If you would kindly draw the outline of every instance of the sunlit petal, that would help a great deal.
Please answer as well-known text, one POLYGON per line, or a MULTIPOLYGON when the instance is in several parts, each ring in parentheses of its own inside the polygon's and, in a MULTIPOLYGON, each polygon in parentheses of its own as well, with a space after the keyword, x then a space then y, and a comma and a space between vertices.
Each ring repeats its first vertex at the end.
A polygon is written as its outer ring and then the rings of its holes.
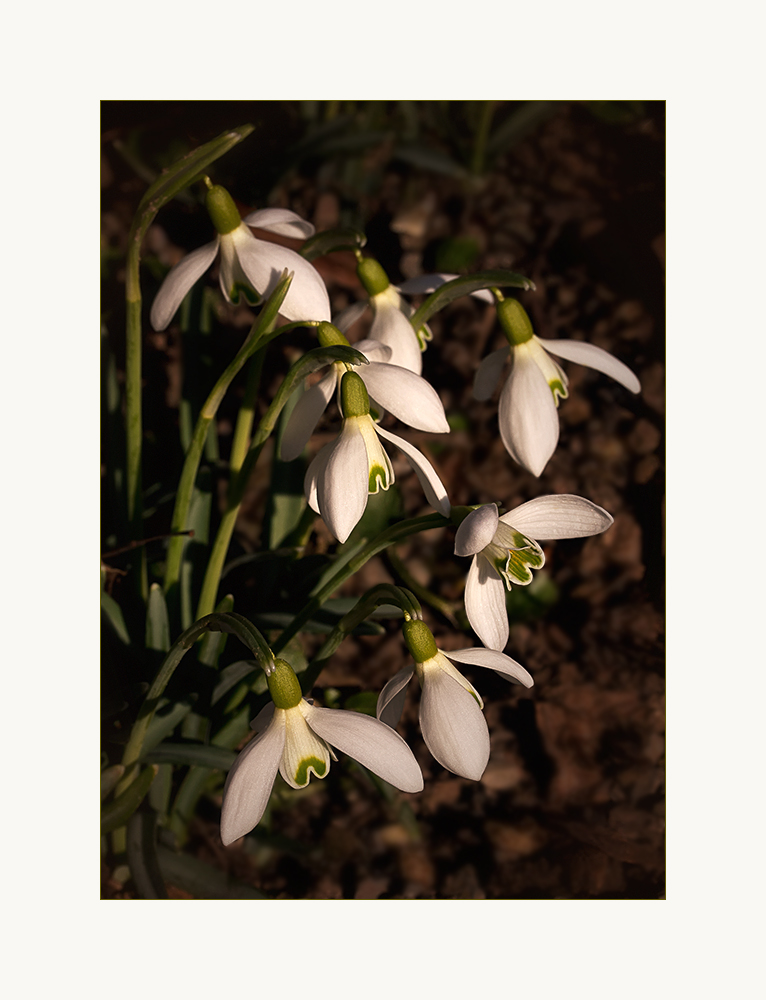
POLYGON ((483 555, 479 554, 474 557, 467 578, 464 598, 466 613, 472 628, 486 647, 502 651, 507 644, 509 636, 509 629, 506 605, 506 590, 504 582, 496 570, 483 555))
POLYGON ((371 362, 368 366, 359 366, 359 372, 370 395, 395 417, 412 428, 438 433, 448 433, 450 428, 446 418, 443 405, 437 393, 427 381, 409 370, 393 364, 371 362))
POLYGON ((405 440, 377 425, 376 429, 378 434, 386 440, 390 441, 403 451, 407 457, 421 484, 429 504, 446 517, 450 515, 451 505, 446 490, 433 467, 419 450, 405 440))
POLYGON ((314 226, 290 210, 279 208, 267 208, 254 211, 245 216, 243 220, 250 227, 268 231, 284 236, 304 239, 313 236, 316 230, 314 226))
POLYGON ((284 712, 277 710, 265 731, 251 741, 238 756, 229 772, 225 786, 221 822, 221 837, 224 845, 228 845, 251 831, 260 820, 267 805, 285 745, 286 735, 284 712))
POLYGON ((318 382, 303 393, 291 414, 281 440, 280 457, 283 462, 292 461, 300 455, 313 432, 321 416, 331 399, 337 383, 337 372, 333 366, 330 371, 318 382))
POLYGON ((383 343, 392 349, 390 362, 420 375, 422 368, 422 358, 419 341, 411 324, 400 308, 400 298, 394 287, 390 286, 386 290, 372 297, 371 302, 375 314, 368 336, 383 343))
POLYGON ((476 647, 468 649, 455 651, 450 651, 445 654, 453 661, 485 667, 493 670, 505 678, 529 688, 533 686, 534 682, 532 677, 521 664, 505 654, 496 650, 476 647))
POLYGON ((583 365, 610 376, 634 394, 640 392, 641 387, 638 379, 631 369, 608 352, 599 347, 585 342, 569 340, 551 340, 538 338, 539 342, 547 351, 557 356, 583 365))
POLYGON ((423 789, 422 773, 411 751, 403 739, 389 726, 365 714, 348 711, 320 708, 302 703, 301 709, 312 729, 325 740, 360 763, 391 784, 405 792, 417 792, 423 789))
POLYGON ((150 322, 153 329, 161 332, 168 326, 179 306, 190 289, 212 264, 219 249, 219 240, 217 239, 188 254, 169 271, 153 303, 150 315, 150 322))
POLYGON ((323 468, 319 468, 316 479, 316 492, 319 512, 332 534, 341 542, 345 541, 362 516, 366 507, 368 495, 369 463, 364 439, 354 419, 344 421, 343 429, 332 450, 327 457, 323 468))
POLYGON ((479 706, 472 694, 437 665, 424 665, 420 711, 420 724, 424 740, 432 756, 446 769, 469 779, 478 780, 482 775, 489 759, 490 747, 489 735, 486 722, 479 706))
POLYGON ((498 509, 496 504, 486 504, 469 513, 456 530, 454 553, 459 556, 467 556, 474 555, 480 551, 493 540, 498 524, 498 509))
POLYGON ((540 475, 556 447, 559 434, 559 421, 554 398, 547 380, 531 354, 524 344, 514 348, 511 373, 500 396, 498 418, 500 432, 504 444, 511 457, 535 475, 540 475))
POLYGON ((575 495, 563 494, 540 497, 527 502, 500 517, 500 521, 537 540, 547 540, 582 537, 598 534, 606 530, 613 522, 613 518, 607 511, 586 499, 575 495))

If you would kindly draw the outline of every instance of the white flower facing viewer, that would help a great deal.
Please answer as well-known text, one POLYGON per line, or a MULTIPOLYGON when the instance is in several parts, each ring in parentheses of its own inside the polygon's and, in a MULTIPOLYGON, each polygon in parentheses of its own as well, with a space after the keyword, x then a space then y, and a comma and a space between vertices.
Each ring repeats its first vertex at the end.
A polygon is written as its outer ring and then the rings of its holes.
POLYGON ((321 779, 328 773, 331 759, 337 760, 330 746, 338 748, 402 791, 417 792, 423 789, 422 773, 409 747, 392 729, 367 715, 350 711, 321 708, 312 705, 302 698, 300 685, 291 667, 284 660, 276 659, 274 670, 267 678, 273 704, 266 707, 252 723, 258 734, 241 752, 232 766, 225 785, 221 822, 221 839, 226 846, 252 830, 263 816, 278 771, 291 788, 305 788, 312 773, 321 779))
POLYGON ((455 536, 455 555, 473 557, 465 587, 465 608, 471 626, 485 646, 502 651, 508 642, 509 632, 505 595, 513 584, 525 586, 533 580, 532 570, 544 566, 544 554, 537 541, 590 536, 604 532, 614 521, 608 512, 585 498, 564 494, 536 498, 499 517, 497 504, 484 505, 470 512, 460 524, 455 536))

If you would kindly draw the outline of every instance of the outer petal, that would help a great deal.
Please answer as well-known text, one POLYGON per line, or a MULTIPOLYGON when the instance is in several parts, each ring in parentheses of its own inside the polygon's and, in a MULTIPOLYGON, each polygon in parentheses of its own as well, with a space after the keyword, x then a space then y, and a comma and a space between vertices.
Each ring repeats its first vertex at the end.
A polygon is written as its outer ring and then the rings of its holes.
POLYGON ((336 710, 302 705, 302 711, 312 729, 322 738, 353 758, 396 787, 406 792, 417 792, 423 789, 422 773, 411 751, 405 742, 392 728, 367 715, 350 711, 336 710))
POLYGON ((431 385, 424 379, 407 369, 391 364, 372 362, 359 367, 359 372, 371 396, 396 418, 414 428, 437 433, 449 433, 450 429, 441 400, 431 385))
POLYGON ((489 668, 506 678, 527 688, 531 688, 534 683, 533 679, 523 666, 505 654, 496 650, 475 647, 458 651, 451 651, 444 653, 448 658, 457 662, 471 664, 489 668))
POLYGON ((598 534, 606 530, 613 522, 613 518, 607 511, 588 500, 578 496, 565 494, 540 497, 527 502, 500 517, 500 521, 537 540, 583 537, 598 534))
POLYGON ((317 478, 317 500, 320 514, 334 536, 341 542, 345 541, 362 516, 366 507, 368 496, 369 465, 366 446, 362 435, 350 420, 345 420, 342 431, 317 478))
POLYGON ((293 279, 279 313, 289 321, 313 320, 330 321, 330 303, 325 285, 315 268, 306 260, 291 249, 256 239, 245 226, 242 231, 235 231, 237 239, 236 245, 239 262, 243 271, 254 288, 265 298, 272 292, 285 269, 293 273, 293 279))
POLYGON ((450 515, 451 505, 445 488, 434 469, 422 453, 410 443, 376 424, 377 435, 393 443, 405 453, 423 488, 426 498, 431 505, 446 517, 450 515))
POLYGON ((315 227, 295 213, 289 210, 280 208, 268 208, 250 212, 243 220, 248 226, 303 240, 315 234, 315 227))
POLYGON ((539 343, 553 355, 581 364, 603 373, 613 378, 634 394, 640 392, 641 387, 638 378, 628 367, 608 352, 599 347, 585 342, 570 340, 551 340, 538 338, 539 343))
POLYGON ((364 313, 370 305, 369 299, 365 299, 351 304, 333 317, 332 322, 341 332, 346 333, 364 313))
POLYGON ((509 630, 505 597, 506 589, 502 579, 486 558, 479 553, 474 558, 466 580, 465 597, 464 595, 466 613, 472 628, 487 647, 501 651, 508 644, 509 630))
POLYGON ((187 255, 169 271, 153 303, 150 315, 150 323, 154 330, 161 331, 167 327, 188 291, 213 263, 219 248, 219 238, 187 255))
POLYGON ((497 527, 499 518, 497 505, 493 503, 484 505, 469 513, 456 530, 454 553, 459 556, 471 556, 479 552, 493 540, 497 527))
POLYGON ((390 363, 392 352, 390 348, 378 341, 367 339, 355 342, 352 346, 366 356, 370 362, 383 363, 390 363))
POLYGON ((559 434, 559 422, 553 395, 546 379, 531 353, 525 350, 526 344, 514 348, 512 371, 500 396, 498 419, 502 440, 511 457, 535 475, 540 475, 556 447, 559 434))
MULTIPOLYGON (((428 294, 454 278, 460 277, 460 275, 442 273, 421 275, 408 279, 398 286, 399 290, 407 294, 428 294)), ((488 289, 482 289, 471 293, 471 296, 490 304, 494 304, 494 298, 488 289)))
POLYGON ((422 369, 422 357, 419 342, 410 322, 399 307, 400 300, 399 293, 390 285, 385 291, 372 297, 371 302, 374 312, 374 317, 369 333, 370 338, 382 342, 392 349, 391 363, 401 366, 420 376, 422 369))
POLYGON ((281 440, 280 457, 283 462, 291 461, 299 456, 312 434, 321 416, 331 399, 337 383, 337 373, 334 365, 327 374, 317 383, 305 391, 292 411, 281 440))
POLYGON ((496 386, 501 376, 504 365, 510 351, 510 347, 506 346, 491 353, 484 358, 479 367, 474 378, 473 395, 478 400, 488 400, 493 394, 496 386))
POLYGON ((309 505, 317 514, 321 514, 318 493, 318 481, 323 474, 331 455, 338 443, 338 439, 323 446, 309 465, 304 480, 304 491, 309 505))
POLYGON ((267 729, 249 743, 238 756, 229 772, 225 786, 221 823, 221 837, 224 845, 228 845, 252 830, 260 820, 266 807, 279 766, 284 748, 286 736, 284 713, 277 711, 267 729))
POLYGON ((424 740, 432 756, 444 767, 454 773, 473 780, 478 780, 482 775, 489 759, 490 745, 487 725, 481 710, 473 696, 465 688, 437 666, 425 669, 420 706, 420 724, 424 740))
POLYGON ((377 703, 376 712, 377 718, 392 728, 396 726, 400 719, 406 697, 407 686, 414 673, 414 666, 410 664, 396 673, 386 684, 380 693, 377 703))

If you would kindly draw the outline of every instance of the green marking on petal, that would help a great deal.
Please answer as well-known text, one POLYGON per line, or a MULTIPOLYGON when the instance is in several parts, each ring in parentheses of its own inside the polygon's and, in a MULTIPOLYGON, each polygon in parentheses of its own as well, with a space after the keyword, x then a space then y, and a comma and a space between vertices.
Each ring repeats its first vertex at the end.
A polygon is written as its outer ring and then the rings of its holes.
POLYGON ((302 759, 296 771, 294 778, 296 784, 302 787, 308 783, 309 779, 309 770, 312 769, 317 776, 321 778, 325 776, 327 769, 325 762, 314 756, 302 759))
POLYGON ((368 493, 373 494, 378 493, 381 487, 384 491, 388 490, 390 484, 388 480, 387 469, 376 463, 370 466, 368 485, 368 493))
POLYGON ((242 282, 235 282, 230 291, 229 296, 232 303, 238 305, 240 300, 240 295, 244 296, 245 299, 249 305, 254 306, 260 301, 260 297, 256 291, 250 286, 242 282))
POLYGON ((556 406, 558 406, 559 398, 564 399, 568 398, 568 391, 561 381, 557 379, 555 379, 548 382, 553 395, 556 406))

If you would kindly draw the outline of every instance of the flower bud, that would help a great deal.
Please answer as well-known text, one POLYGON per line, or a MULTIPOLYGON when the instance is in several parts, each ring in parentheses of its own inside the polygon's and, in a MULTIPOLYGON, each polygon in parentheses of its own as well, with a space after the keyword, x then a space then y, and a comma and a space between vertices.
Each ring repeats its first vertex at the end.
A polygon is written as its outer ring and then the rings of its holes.
POLYGON ((378 262, 372 258, 364 258, 357 264, 357 274, 365 290, 371 297, 385 291, 390 285, 389 279, 384 270, 378 262))
POLYGON ((526 312, 519 302, 512 298, 507 298, 497 304, 497 313, 500 324, 511 347, 520 345, 532 339, 534 334, 531 322, 526 312))
POLYGON ((272 700, 276 708, 283 709, 295 708, 301 702, 302 694, 300 684, 292 668, 285 660, 278 658, 275 661, 275 670, 267 676, 267 683, 272 700))
POLYGON ((206 193, 206 208, 216 230, 221 236, 233 231, 239 227, 242 221, 233 199, 227 190, 219 185, 213 185, 206 193))
POLYGON ((403 634, 409 650, 416 663, 423 663, 437 656, 437 649, 433 635, 427 625, 422 620, 411 620, 405 622, 403 626, 403 634))

